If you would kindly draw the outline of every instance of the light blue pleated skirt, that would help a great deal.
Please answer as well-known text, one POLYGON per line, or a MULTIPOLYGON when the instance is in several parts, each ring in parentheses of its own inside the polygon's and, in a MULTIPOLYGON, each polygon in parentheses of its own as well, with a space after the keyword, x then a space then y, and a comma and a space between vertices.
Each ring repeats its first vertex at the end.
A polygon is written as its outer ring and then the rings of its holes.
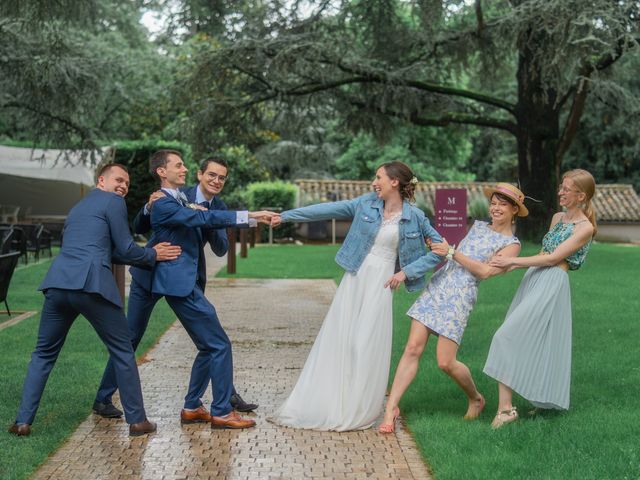
POLYGON ((568 410, 570 399, 572 324, 570 289, 568 274, 559 267, 532 267, 526 273, 512 302, 504 322, 494 335, 484 369, 484 373, 509 387, 537 407, 568 410))

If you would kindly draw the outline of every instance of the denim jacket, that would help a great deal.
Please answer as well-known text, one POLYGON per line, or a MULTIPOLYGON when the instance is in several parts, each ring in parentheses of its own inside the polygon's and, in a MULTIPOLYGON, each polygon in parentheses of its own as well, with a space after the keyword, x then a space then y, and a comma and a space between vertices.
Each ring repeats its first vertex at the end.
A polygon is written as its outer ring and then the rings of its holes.
MULTIPOLYGON (((332 219, 354 219, 344 241, 335 258, 337 263, 348 272, 356 272, 371 249, 382 222, 384 203, 374 192, 349 200, 318 204, 282 212, 282 222, 301 222, 332 219)), ((400 268, 407 276, 405 284, 408 291, 415 291, 423 288, 425 283, 424 274, 442 261, 442 257, 426 250, 425 237, 429 238, 434 242, 441 242, 442 238, 432 226, 422 211, 405 200, 399 225, 399 245, 398 259, 400 268)))

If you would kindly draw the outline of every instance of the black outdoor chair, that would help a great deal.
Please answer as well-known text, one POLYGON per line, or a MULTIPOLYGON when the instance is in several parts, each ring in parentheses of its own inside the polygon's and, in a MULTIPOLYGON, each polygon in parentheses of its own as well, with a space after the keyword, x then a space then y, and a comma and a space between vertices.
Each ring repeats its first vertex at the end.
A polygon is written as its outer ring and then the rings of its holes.
POLYGON ((11 252, 6 254, 0 255, 0 302, 4 302, 8 315, 12 316, 7 302, 7 294, 10 282, 12 276, 20 256, 20 252, 11 252))
POLYGON ((25 264, 28 263, 27 244, 27 239, 26 234, 24 230, 21 226, 16 225, 13 227, 14 235, 12 241, 12 251, 19 251, 24 258, 25 264))
POLYGON ((15 236, 15 232, 14 227, 11 226, 7 227, 0 227, 0 254, 4 254, 9 253, 12 249, 13 240, 15 236))
POLYGON ((40 252, 47 250, 50 257, 52 256, 51 243, 51 235, 49 231, 45 229, 41 223, 36 225, 23 225, 22 228, 24 229, 26 236, 26 251, 34 253, 35 261, 39 261, 40 252))

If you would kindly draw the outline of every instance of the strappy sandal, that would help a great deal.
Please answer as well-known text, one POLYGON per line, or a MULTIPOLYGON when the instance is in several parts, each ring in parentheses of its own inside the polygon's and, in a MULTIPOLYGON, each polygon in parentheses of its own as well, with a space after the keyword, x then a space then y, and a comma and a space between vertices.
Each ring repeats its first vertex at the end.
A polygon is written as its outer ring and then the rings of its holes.
POLYGON ((517 420, 519 416, 516 407, 512 407, 511 409, 500 411, 498 411, 491 425, 493 429, 500 428, 506 424, 511 423, 517 420))
POLYGON ((380 424, 378 429, 379 433, 383 434, 387 434, 394 433, 395 429, 396 421, 400 414, 399 408, 398 407, 394 407, 393 414, 393 419, 391 423, 390 424, 382 423, 380 424))

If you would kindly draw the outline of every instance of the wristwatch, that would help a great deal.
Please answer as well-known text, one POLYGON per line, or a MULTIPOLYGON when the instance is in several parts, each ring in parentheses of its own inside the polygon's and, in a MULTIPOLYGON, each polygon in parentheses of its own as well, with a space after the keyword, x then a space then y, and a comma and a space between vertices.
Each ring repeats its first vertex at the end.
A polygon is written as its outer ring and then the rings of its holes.
POLYGON ((455 245, 453 246, 450 245, 448 249, 448 251, 445 257, 447 261, 448 261, 452 259, 454 254, 455 254, 455 245))

